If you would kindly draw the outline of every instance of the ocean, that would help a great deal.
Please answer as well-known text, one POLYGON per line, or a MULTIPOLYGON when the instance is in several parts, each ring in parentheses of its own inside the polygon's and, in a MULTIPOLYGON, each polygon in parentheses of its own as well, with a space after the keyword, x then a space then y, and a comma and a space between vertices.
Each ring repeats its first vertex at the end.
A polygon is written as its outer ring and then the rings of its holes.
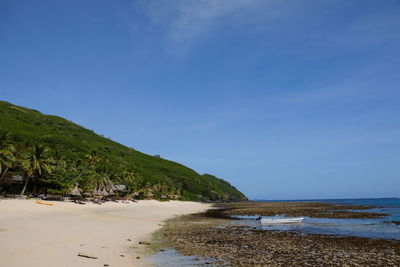
MULTIPOLYGON (((372 209, 364 210, 352 210, 352 211, 385 213, 389 215, 379 219, 343 219, 321 218, 313 218, 305 217, 303 223, 290 225, 263 225, 254 219, 258 216, 234 216, 242 220, 233 220, 227 224, 246 226, 252 229, 287 231, 295 231, 306 234, 320 234, 338 236, 354 236, 378 239, 400 240, 400 225, 393 224, 391 221, 400 221, 400 198, 381 198, 379 199, 328 199, 272 201, 266 200, 260 202, 285 202, 294 201, 298 202, 313 201, 360 206, 368 206, 372 209)), ((155 266, 172 267, 196 266, 203 265, 207 262, 212 264, 212 259, 200 259, 196 256, 183 256, 172 248, 167 248, 149 257, 155 266)))
MULTIPOLYGON (((372 209, 364 210, 355 210, 353 211, 367 212, 384 213, 389 215, 379 219, 343 219, 321 218, 313 218, 305 217, 303 223, 291 225, 261 225, 254 221, 254 216, 241 216, 240 224, 247 225, 265 230, 296 231, 304 233, 326 234, 330 235, 347 236, 355 236, 382 239, 389 239, 400 240, 400 226, 390 222, 393 221, 400 221, 400 198, 376 198, 374 199, 328 199, 306 200, 285 200, 288 201, 316 201, 328 203, 334 203, 359 206, 370 206, 372 209)), ((278 201, 271 201, 265 200, 265 202, 282 202, 282 200, 278 201)))

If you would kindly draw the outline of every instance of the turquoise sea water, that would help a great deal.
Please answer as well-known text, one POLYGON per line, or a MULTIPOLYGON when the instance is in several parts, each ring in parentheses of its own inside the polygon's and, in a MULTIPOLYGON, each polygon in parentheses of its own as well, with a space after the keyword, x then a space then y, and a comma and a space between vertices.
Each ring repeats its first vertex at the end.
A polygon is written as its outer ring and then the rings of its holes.
POLYGON ((390 215, 383 218, 377 219, 342 219, 320 218, 313 218, 305 217, 303 223, 288 225, 262 225, 259 221, 255 221, 253 216, 241 216, 241 220, 237 223, 266 230, 278 230, 285 231, 292 230, 304 233, 310 233, 325 234, 343 236, 356 236, 383 239, 391 239, 400 240, 400 226, 389 222, 392 221, 400 221, 400 198, 383 198, 379 199, 349 199, 311 200, 329 203, 334 203, 350 205, 359 205, 373 207, 368 210, 363 210, 360 212, 370 212, 385 213, 390 215))

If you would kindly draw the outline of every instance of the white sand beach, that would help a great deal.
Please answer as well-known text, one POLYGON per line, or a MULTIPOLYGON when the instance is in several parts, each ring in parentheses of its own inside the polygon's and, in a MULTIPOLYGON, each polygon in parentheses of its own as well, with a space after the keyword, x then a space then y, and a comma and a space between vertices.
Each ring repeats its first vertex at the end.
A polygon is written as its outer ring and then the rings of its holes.
POLYGON ((52 202, 53 206, 40 205, 33 200, 10 200, 6 199, 0 201, 0 266, 14 267, 37 266, 45 267, 50 266, 54 267, 79 266, 116 266, 120 267, 129 266, 147 266, 152 264, 145 257, 145 246, 139 244, 139 241, 151 239, 151 234, 163 225, 163 221, 176 215, 188 214, 203 211, 211 206, 202 203, 171 201, 167 202, 160 202, 152 200, 146 200, 128 204, 108 202, 101 205, 93 204, 80 205, 69 202, 52 202), (94 259, 79 257, 79 253, 89 254, 99 258, 94 259), (140 259, 135 258, 140 255, 140 259))

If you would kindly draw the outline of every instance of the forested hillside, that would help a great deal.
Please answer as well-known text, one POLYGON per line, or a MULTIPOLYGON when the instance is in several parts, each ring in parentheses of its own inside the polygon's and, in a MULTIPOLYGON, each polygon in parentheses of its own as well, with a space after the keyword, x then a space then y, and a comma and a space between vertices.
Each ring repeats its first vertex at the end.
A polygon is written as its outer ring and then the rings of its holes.
POLYGON ((44 191, 48 193, 66 195, 77 185, 83 195, 89 195, 101 189, 113 191, 110 185, 121 184, 127 187, 121 194, 134 194, 141 198, 224 201, 236 201, 246 199, 244 195, 226 181, 207 174, 201 175, 186 166, 155 156, 148 155, 113 141, 60 117, 42 114, 38 111, 0 101, 0 162, 1 166, 0 175, 3 190, 15 191, 22 190, 22 184, 6 184, 7 177, 14 175, 24 175, 24 181, 28 180, 27 191, 37 194, 44 191))

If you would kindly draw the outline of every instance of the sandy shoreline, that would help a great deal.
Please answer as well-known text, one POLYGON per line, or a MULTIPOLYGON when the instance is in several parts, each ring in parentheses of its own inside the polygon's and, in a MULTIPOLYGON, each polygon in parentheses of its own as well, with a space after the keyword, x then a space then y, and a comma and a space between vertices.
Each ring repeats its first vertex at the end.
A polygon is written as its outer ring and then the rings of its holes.
POLYGON ((16 267, 29 266, 39 266, 43 267, 50 266, 103 266, 107 264, 111 266, 147 266, 152 264, 143 257, 145 250, 138 242, 142 240, 147 240, 151 238, 151 234, 161 226, 163 221, 176 215, 188 214, 202 211, 211 206, 202 203, 171 201, 167 202, 160 202, 152 200, 147 200, 128 204, 108 202, 101 205, 92 204, 80 205, 68 202, 53 202, 54 206, 37 205, 34 200, 0 200, 0 266, 16 267), (77 257, 78 253, 84 253, 98 257, 98 259, 92 259, 77 257))

